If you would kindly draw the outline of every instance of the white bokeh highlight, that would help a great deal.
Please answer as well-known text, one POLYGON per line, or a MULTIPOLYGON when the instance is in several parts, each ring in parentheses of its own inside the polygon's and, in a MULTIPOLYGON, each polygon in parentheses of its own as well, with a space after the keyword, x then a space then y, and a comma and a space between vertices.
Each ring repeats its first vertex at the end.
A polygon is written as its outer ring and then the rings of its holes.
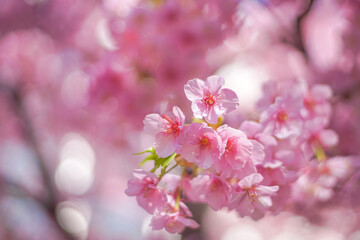
POLYGON ((89 233, 89 224, 91 217, 91 209, 86 203, 78 201, 65 201, 67 202, 62 202, 57 205, 56 212, 56 217, 59 224, 66 232, 81 240, 86 239, 89 233))
POLYGON ((92 184, 94 180, 94 175, 95 155, 93 150, 88 141, 80 135, 75 133, 71 133, 66 135, 63 139, 63 144, 60 151, 60 162, 56 170, 55 175, 55 182, 58 188, 66 193, 74 195, 81 195, 88 191, 92 184))

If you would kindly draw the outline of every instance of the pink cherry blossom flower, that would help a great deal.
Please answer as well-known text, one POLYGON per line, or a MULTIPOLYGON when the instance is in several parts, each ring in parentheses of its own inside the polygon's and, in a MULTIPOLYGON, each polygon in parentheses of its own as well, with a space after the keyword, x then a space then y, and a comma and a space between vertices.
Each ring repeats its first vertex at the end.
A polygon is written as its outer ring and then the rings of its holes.
POLYGON ((310 121, 306 121, 304 130, 302 136, 305 140, 309 142, 309 143, 312 148, 316 148, 319 145, 324 148, 330 148, 335 146, 338 144, 339 140, 338 134, 333 130, 331 129, 324 129, 324 126, 325 127, 321 118, 317 118, 310 121))
POLYGON ((277 80, 273 79, 270 79, 263 84, 262 89, 263 94, 261 98, 257 103, 257 107, 260 111, 264 111, 265 110, 271 105, 275 103, 276 98, 282 95, 287 93, 289 90, 292 92, 300 93, 303 88, 302 86, 302 82, 296 79, 286 81, 282 81, 278 79, 277 80))
POLYGON ((157 176, 153 173, 140 169, 135 169, 133 173, 134 177, 128 181, 128 187, 124 192, 129 196, 136 196, 138 204, 151 214, 153 214, 156 210, 163 209, 163 208, 167 201, 166 192, 158 187, 157 186, 159 180, 157 176))
POLYGON ((264 148, 265 157, 262 163, 269 162, 273 161, 272 157, 273 153, 276 149, 277 144, 278 144, 276 139, 272 136, 268 134, 263 133, 261 125, 259 123, 252 121, 244 121, 241 125, 239 129, 243 131, 247 136, 250 141, 255 145, 259 144, 260 143, 264 148))
POLYGON ((272 146, 276 146, 277 145, 277 141, 276 140, 273 136, 266 134, 261 131, 262 129, 260 124, 256 122, 252 121, 243 121, 239 129, 245 133, 250 140, 255 140, 258 142, 259 142, 266 147, 272 146))
POLYGON ((258 173, 254 173, 244 178, 237 183, 239 188, 235 188, 233 192, 230 204, 230 209, 236 209, 240 216, 250 216, 254 219, 258 219, 264 216, 264 212, 270 207, 272 206, 272 201, 270 197, 278 191, 279 187, 277 186, 264 186, 259 184, 263 179, 262 175, 258 173))
POLYGON ((205 120, 212 124, 216 124, 218 121, 218 117, 226 113, 228 113, 234 110, 238 107, 239 103, 238 97, 235 92, 231 90, 226 88, 221 88, 225 83, 224 78, 219 76, 209 76, 205 82, 199 79, 194 79, 189 81, 184 87, 185 92, 186 96, 192 103, 191 107, 194 115, 197 118, 205 118, 205 120))
POLYGON ((187 207, 183 202, 179 202, 177 206, 173 197, 168 194, 167 203, 164 211, 156 211, 151 221, 150 225, 153 230, 160 230, 164 228, 170 233, 180 233, 187 227, 196 228, 199 226, 194 220, 186 217, 192 217, 191 213, 187 207))
POLYGON ((226 176, 231 177, 235 175, 241 178, 256 172, 255 165, 260 163, 264 158, 263 146, 259 143, 254 140, 253 142, 248 139, 245 133, 240 130, 235 129, 230 127, 226 125, 223 125, 217 129, 217 131, 222 140, 224 149, 221 158, 216 161, 215 164, 216 170, 219 172, 223 172, 223 175, 226 176))
POLYGON ((174 194, 180 186, 181 184, 181 177, 178 175, 170 173, 167 173, 161 178, 160 185, 162 187, 169 193, 174 194))
POLYGON ((182 145, 178 152, 180 154, 188 161, 196 164, 200 167, 205 169, 209 168, 213 165, 214 161, 220 157, 221 153, 221 139, 217 132, 206 124, 204 123, 191 123, 186 129, 183 133, 179 139, 179 143, 182 145))
POLYGON ((329 117, 331 113, 331 106, 329 102, 329 100, 332 96, 332 90, 329 85, 321 84, 316 84, 311 87, 305 94, 304 99, 304 108, 301 113, 304 117, 305 118, 322 117, 329 118, 329 117))
POLYGON ((155 141, 154 146, 156 152, 158 156, 162 157, 166 157, 172 154, 176 151, 179 146, 177 142, 178 138, 184 127, 185 117, 182 111, 178 107, 174 106, 173 109, 173 115, 171 118, 165 114, 160 115, 158 114, 150 114, 145 117, 144 122, 144 130, 155 137, 155 141))
POLYGON ((180 215, 179 211, 178 211, 171 213, 167 213, 163 212, 155 214, 153 218, 152 217, 151 225, 153 230, 160 230, 164 228, 170 233, 181 233, 185 228, 186 227, 197 228, 198 224, 192 219, 187 218, 181 215, 180 215))
POLYGON ((295 198, 299 201, 305 198, 314 203, 320 201, 328 201, 336 194, 336 190, 337 186, 340 186, 342 182, 350 176, 353 171, 351 161, 353 157, 345 156, 338 156, 331 158, 327 159, 325 162, 311 161, 309 165, 305 168, 304 172, 300 178, 295 182, 293 190, 295 198))
POLYGON ((212 208, 215 210, 218 210, 228 205, 229 200, 230 186, 226 180, 222 177, 212 174, 202 174, 193 179, 189 181, 186 179, 184 182, 183 187, 189 199, 193 200, 191 201, 205 202, 212 208))
POLYGON ((301 133, 303 125, 303 121, 300 115, 300 111, 302 106, 302 99, 298 96, 293 96, 289 94, 285 94, 284 96, 277 97, 274 104, 273 104, 261 114, 260 118, 260 122, 264 129, 265 133, 273 134, 275 136, 281 139, 287 138, 294 135, 298 137, 301 133))

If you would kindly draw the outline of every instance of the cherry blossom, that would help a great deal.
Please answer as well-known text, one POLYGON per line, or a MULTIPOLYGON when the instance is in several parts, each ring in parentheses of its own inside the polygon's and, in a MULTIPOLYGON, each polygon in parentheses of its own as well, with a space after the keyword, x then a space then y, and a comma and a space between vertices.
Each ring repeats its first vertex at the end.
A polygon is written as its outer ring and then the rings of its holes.
POLYGON ((218 210, 224 207, 228 206, 230 190, 230 186, 224 178, 211 174, 202 174, 191 180, 186 182, 186 186, 184 183, 184 188, 188 198, 194 201, 205 202, 212 208, 215 210, 218 210))
POLYGON ((171 118, 165 114, 160 115, 158 114, 150 114, 145 117, 144 124, 145 125, 144 130, 149 133, 155 136, 155 141, 154 145, 156 153, 161 157, 166 157, 174 153, 176 149, 178 149, 179 145, 177 142, 179 136, 183 129, 184 125, 185 117, 182 111, 177 107, 173 107, 173 117, 171 118))
POLYGON ((186 217, 193 217, 186 205, 181 202, 176 205, 175 200, 170 196, 168 196, 167 205, 166 203, 165 211, 157 211, 152 218, 150 225, 153 230, 159 230, 164 228, 170 233, 181 233, 186 227, 197 228, 199 225, 193 220, 186 217))
POLYGON ((222 140, 223 144, 224 152, 219 160, 215 162, 215 166, 218 172, 222 172, 223 175, 228 176, 240 176, 244 177, 250 174, 255 172, 255 165, 259 164, 264 158, 263 146, 258 143, 254 145, 241 130, 234 129, 226 125, 223 125, 217 129, 217 131, 222 140))
POLYGON ((222 142, 220 137, 215 130, 208 126, 204 123, 191 123, 185 130, 181 136, 179 140, 181 146, 178 152, 184 158, 188 161, 196 164, 200 167, 206 169, 211 167, 215 161, 215 160, 219 158, 222 153, 222 142))
POLYGON ((221 88, 225 83, 224 77, 216 76, 209 76, 205 82, 199 79, 195 79, 188 81, 184 88, 186 96, 192 103, 191 107, 194 115, 197 118, 205 118, 205 120, 212 124, 216 124, 218 122, 218 118, 222 115, 230 112, 234 110, 238 107, 239 103, 236 93, 231 90, 226 88, 221 88))
POLYGON ((277 186, 264 186, 259 184, 263 179, 263 175, 255 173, 246 177, 239 181, 238 185, 240 188, 235 190, 232 194, 232 197, 230 205, 232 209, 236 209, 240 216, 245 216, 249 215, 255 219, 262 217, 267 209, 272 206, 272 201, 270 196, 274 195, 280 188, 277 186))
POLYGON ((261 114, 260 122, 264 128, 265 133, 273 134, 280 139, 287 138, 293 135, 298 136, 300 135, 303 125, 302 119, 300 115, 300 111, 302 106, 302 102, 300 100, 297 96, 286 95, 277 97, 274 104, 273 104, 261 114))
POLYGON ((163 190, 157 187, 158 181, 159 181, 155 174, 139 169, 135 169, 133 173, 134 177, 128 181, 128 187, 125 192, 129 196, 136 196, 138 204, 151 214, 153 214, 157 210, 162 209, 167 201, 166 194, 163 190))

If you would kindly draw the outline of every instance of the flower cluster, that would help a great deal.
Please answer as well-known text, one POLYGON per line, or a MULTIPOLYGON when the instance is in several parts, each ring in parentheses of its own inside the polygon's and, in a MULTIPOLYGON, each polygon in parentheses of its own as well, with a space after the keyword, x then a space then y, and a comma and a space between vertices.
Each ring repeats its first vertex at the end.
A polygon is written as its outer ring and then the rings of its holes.
POLYGON ((221 45, 223 40, 228 36, 232 36, 236 31, 236 11, 239 1, 235 0, 177 0, 167 1, 143 0, 138 2, 137 6, 129 15, 126 19, 116 16, 111 15, 109 23, 110 29, 119 49, 119 54, 127 56, 133 66, 139 73, 139 79, 145 81, 154 80, 159 83, 159 87, 165 89, 179 89, 185 80, 195 75, 200 76, 205 76, 212 70, 210 65, 204 60, 207 54, 208 49, 221 45))
MULTIPOLYGON (((255 218, 261 217, 272 205, 271 196, 275 195, 279 188, 278 186, 266 186, 261 184, 263 177, 257 170, 257 166, 263 163, 265 157, 264 146, 255 136, 249 136, 242 130, 233 128, 225 124, 221 125, 221 116, 236 109, 239 104, 238 98, 232 90, 223 88, 225 81, 221 76, 210 76, 205 82, 199 79, 190 80, 184 87, 186 96, 192 103, 193 116, 206 121, 199 121, 185 124, 185 117, 181 110, 175 106, 171 114, 149 114, 144 119, 145 131, 154 136, 154 149, 151 155, 144 160, 155 159, 155 166, 152 172, 161 166, 161 172, 158 177, 153 173, 140 170, 135 170, 133 179, 129 181, 126 193, 130 196, 136 196, 139 204, 151 214, 155 214, 151 223, 153 229, 164 228, 170 232, 180 232, 186 227, 197 227, 196 223, 188 218, 191 214, 182 201, 183 196, 194 202, 204 202, 217 211, 224 207, 237 210, 241 216, 249 215, 255 218), (171 190, 159 187, 169 165, 169 160, 175 159, 176 165, 184 166, 184 172, 180 178, 172 182, 171 190), (191 169, 192 174, 185 174, 187 169, 191 169)), ((258 126, 249 124, 247 131, 253 130, 258 126)), ((258 133, 265 139, 271 137, 264 134, 258 133)))
POLYGON ((164 228, 171 233, 180 232, 186 227, 198 227, 197 223, 188 218, 192 215, 184 204, 184 200, 208 204, 214 210, 227 209, 237 211, 240 216, 249 216, 255 219, 259 219, 269 212, 276 213, 292 203, 297 204, 299 199, 310 198, 316 201, 329 200, 338 184, 350 174, 350 160, 344 157, 327 158, 326 151, 338 143, 337 133, 327 128, 331 114, 331 109, 329 101, 333 93, 329 86, 320 84, 309 86, 300 80, 287 83, 269 81, 264 86, 264 97, 258 101, 259 113, 258 121, 243 121, 238 129, 225 124, 223 116, 237 108, 239 104, 238 96, 231 89, 223 88, 225 81, 221 76, 209 76, 206 81, 195 79, 188 81, 184 88, 186 97, 190 100, 195 121, 186 125, 184 113, 175 105, 171 114, 150 114, 145 117, 143 129, 154 137, 154 149, 145 151, 151 153, 143 162, 154 160, 154 168, 149 172, 137 169, 134 173, 135 178, 129 181, 126 193, 130 196, 136 196, 140 206, 154 215, 151 225, 154 230, 164 228), (180 176, 167 173, 178 166, 184 168, 180 176), (158 169, 162 169, 157 177, 154 173, 158 169), (173 167, 166 169, 174 159, 173 167))

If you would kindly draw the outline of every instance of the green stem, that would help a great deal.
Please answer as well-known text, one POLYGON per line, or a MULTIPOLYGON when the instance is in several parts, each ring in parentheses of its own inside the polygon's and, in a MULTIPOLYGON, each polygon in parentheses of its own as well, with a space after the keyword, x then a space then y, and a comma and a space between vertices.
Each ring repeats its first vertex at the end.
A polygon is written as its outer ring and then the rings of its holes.
POLYGON ((167 170, 162 171, 162 172, 159 177, 160 178, 164 177, 163 176, 171 171, 179 165, 177 163, 169 169, 167 170))

